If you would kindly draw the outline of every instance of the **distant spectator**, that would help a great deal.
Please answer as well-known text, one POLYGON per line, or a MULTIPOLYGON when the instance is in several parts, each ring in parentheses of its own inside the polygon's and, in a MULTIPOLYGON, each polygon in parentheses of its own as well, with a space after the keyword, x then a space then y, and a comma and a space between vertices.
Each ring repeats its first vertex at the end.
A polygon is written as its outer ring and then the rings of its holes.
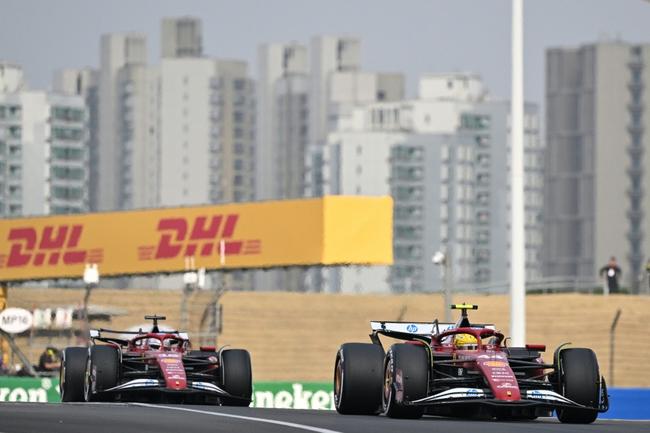
POLYGON ((56 371, 60 369, 61 365, 61 355, 59 350, 53 347, 47 347, 41 355, 39 359, 38 369, 45 372, 52 371, 56 371))
POLYGON ((616 258, 612 256, 607 264, 601 268, 599 273, 600 277, 606 276, 606 282, 610 293, 619 293, 619 277, 623 274, 619 266, 618 266, 616 258))
POLYGON ((650 260, 649 258, 646 264, 646 274, 648 282, 648 289, 650 292, 650 260))
POLYGON ((5 372, 9 370, 9 364, 10 360, 9 353, 9 345, 5 338, 0 335, 0 372, 5 372))

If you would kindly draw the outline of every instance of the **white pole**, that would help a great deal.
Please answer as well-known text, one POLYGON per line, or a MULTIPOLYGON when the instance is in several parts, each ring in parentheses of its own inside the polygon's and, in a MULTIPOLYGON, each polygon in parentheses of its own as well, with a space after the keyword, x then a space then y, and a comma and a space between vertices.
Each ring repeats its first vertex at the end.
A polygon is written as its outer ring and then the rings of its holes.
POLYGON ((220 257, 220 265, 223 266, 226 264, 226 259, 225 242, 222 238, 219 243, 220 257))
POLYGON ((513 346, 525 346, 526 333, 525 324, 525 274, 524 191, 524 129, 523 120, 524 110, 523 87, 523 0, 512 0, 512 75, 511 112, 511 261, 511 317, 510 330, 513 346))

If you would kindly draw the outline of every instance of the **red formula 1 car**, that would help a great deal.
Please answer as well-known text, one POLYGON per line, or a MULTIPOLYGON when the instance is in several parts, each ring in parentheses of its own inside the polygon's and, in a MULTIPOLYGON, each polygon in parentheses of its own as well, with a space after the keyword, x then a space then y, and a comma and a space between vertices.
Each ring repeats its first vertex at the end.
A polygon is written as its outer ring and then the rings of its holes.
POLYGON ((599 413, 608 410, 608 400, 605 382, 599 373, 598 363, 594 351, 584 348, 566 348, 564 344, 555 351, 552 364, 545 363, 539 354, 545 350, 544 345, 527 345, 523 347, 507 347, 503 334, 495 330, 494 325, 469 323, 467 309, 478 309, 476 305, 458 304, 451 307, 463 311, 457 323, 375 322, 371 322, 371 343, 348 343, 341 346, 336 358, 334 378, 335 407, 340 414, 383 414, 395 418, 419 418, 425 413, 433 415, 506 419, 534 419, 540 416, 552 416, 554 410, 562 423, 592 423, 599 413), (406 341, 394 345, 385 353, 378 335, 386 336, 406 341))
POLYGON ((93 344, 89 347, 70 347, 63 350, 62 364, 60 372, 60 390, 63 402, 87 401, 144 401, 184 403, 210 403, 234 406, 247 406, 251 403, 252 379, 250 355, 247 351, 238 349, 223 349, 217 350, 213 347, 202 347, 198 350, 192 350, 187 334, 176 331, 160 331, 157 322, 166 318, 161 316, 145 316, 145 319, 154 321, 150 332, 113 331, 102 329, 89 331, 93 344), (133 336, 124 340, 122 335, 133 336))

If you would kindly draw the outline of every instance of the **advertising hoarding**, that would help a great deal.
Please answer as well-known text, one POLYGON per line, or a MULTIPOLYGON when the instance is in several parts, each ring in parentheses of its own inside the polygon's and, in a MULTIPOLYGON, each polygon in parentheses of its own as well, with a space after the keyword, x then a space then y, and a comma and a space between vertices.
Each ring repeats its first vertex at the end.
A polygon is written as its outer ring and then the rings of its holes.
POLYGON ((195 267, 238 269, 295 266, 351 264, 386 265, 392 263, 392 201, 390 197, 326 196, 321 198, 143 210, 0 220, 0 281, 19 281, 55 278, 82 277, 86 263, 98 264, 100 277, 184 272, 186 257, 193 257, 195 267))

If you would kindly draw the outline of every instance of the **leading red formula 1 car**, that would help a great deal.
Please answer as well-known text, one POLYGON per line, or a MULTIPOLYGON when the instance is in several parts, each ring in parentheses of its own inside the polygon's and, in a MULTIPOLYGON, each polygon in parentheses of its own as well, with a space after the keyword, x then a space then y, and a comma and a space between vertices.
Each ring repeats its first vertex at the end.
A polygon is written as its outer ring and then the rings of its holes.
POLYGON ((63 350, 62 364, 60 372, 60 386, 61 398, 64 402, 87 401, 145 401, 183 403, 209 403, 233 406, 247 406, 251 403, 252 379, 250 355, 247 351, 239 349, 217 349, 213 347, 202 347, 198 350, 191 350, 190 342, 186 333, 175 331, 160 331, 157 321, 166 319, 161 316, 145 316, 145 319, 154 321, 151 331, 114 331, 103 329, 89 331, 93 345, 89 347, 70 347, 63 350), (131 339, 124 339, 121 335, 132 335, 131 339))
POLYGON ((605 381, 600 375, 595 353, 589 349, 560 347, 555 351, 552 364, 545 363, 539 353, 545 351, 544 345, 527 345, 523 347, 506 347, 503 334, 495 330, 494 325, 469 323, 467 309, 478 309, 476 305, 458 304, 451 307, 463 311, 456 324, 435 321, 427 323, 372 321, 371 343, 348 343, 341 346, 336 358, 334 377, 334 396, 336 410, 342 414, 384 414, 393 418, 420 418, 424 413, 444 416, 531 420, 541 416, 552 416, 554 410, 562 423, 592 423, 599 413, 608 410, 608 399, 605 381), (395 344, 385 353, 378 335, 399 339, 405 342, 395 344))

